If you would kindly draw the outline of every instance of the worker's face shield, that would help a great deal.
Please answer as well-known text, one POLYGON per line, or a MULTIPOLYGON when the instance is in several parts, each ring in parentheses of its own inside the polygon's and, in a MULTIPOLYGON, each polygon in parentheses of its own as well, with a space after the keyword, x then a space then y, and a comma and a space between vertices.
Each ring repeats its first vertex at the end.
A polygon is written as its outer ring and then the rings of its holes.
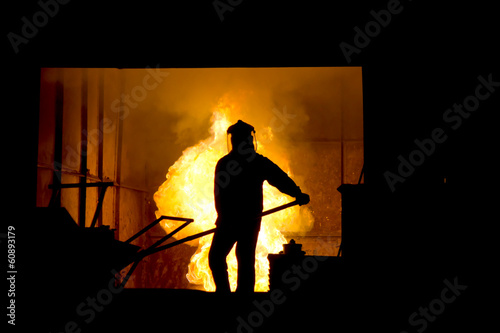
POLYGON ((227 134, 227 144, 228 152, 235 150, 235 152, 244 153, 250 150, 257 151, 257 143, 255 131, 252 132, 252 133, 245 136, 238 136, 231 134, 227 134))

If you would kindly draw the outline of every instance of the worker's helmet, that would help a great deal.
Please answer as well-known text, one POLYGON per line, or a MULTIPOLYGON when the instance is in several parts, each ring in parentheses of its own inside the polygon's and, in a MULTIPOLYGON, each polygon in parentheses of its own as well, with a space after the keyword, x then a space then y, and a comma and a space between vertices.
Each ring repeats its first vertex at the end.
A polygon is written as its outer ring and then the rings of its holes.
POLYGON ((246 123, 239 119, 235 124, 231 125, 227 130, 228 140, 228 151, 230 151, 234 148, 239 146, 243 142, 247 142, 253 144, 255 150, 257 150, 257 145, 254 127, 246 123), (229 135, 231 135, 231 139, 229 141, 229 135), (231 147, 229 146, 229 142, 231 143, 231 147))

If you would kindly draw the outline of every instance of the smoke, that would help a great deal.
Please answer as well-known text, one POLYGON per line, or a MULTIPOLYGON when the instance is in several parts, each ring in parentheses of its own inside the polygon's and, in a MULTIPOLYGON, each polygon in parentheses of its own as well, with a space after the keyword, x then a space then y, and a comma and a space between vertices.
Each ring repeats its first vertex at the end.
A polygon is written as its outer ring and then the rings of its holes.
MULTIPOLYGON (((164 180, 168 169, 181 155, 183 150, 210 136, 210 119, 216 107, 231 107, 232 123, 240 119, 255 127, 258 140, 265 143, 266 152, 273 155, 301 156, 300 151, 308 150, 318 142, 339 141, 341 137, 351 139, 362 139, 362 117, 361 68, 319 68, 245 68, 161 69, 169 75, 136 104, 123 121, 123 147, 127 146, 128 156, 134 163, 144 163, 135 172, 147 172, 146 181, 149 190, 154 192, 164 180), (269 141, 269 127, 274 137, 269 141)), ((141 86, 148 72, 144 69, 121 69, 120 91, 131 95, 137 85, 141 86)), ((303 161, 296 163, 292 160, 290 166, 296 176, 296 181, 300 183, 304 169, 313 167, 303 161)), ((312 190, 311 184, 303 183, 303 191, 312 190)))
MULTIPOLYGON (((359 108, 361 104, 360 96, 353 96, 352 84, 359 85, 354 79, 360 80, 360 68, 218 68, 216 69, 165 69, 171 75, 141 102, 140 109, 147 112, 154 128, 153 116, 170 114, 172 119, 171 128, 176 134, 178 144, 191 144, 206 137, 213 108, 222 100, 235 104, 242 119, 253 125, 258 130, 269 126, 273 127, 280 137, 293 141, 334 140, 340 138, 340 111, 347 106, 346 100, 357 103, 359 108), (284 108, 291 118, 280 117, 284 112, 284 108)), ((140 81, 144 71, 138 69, 135 78, 127 74, 127 80, 131 83, 140 81)))

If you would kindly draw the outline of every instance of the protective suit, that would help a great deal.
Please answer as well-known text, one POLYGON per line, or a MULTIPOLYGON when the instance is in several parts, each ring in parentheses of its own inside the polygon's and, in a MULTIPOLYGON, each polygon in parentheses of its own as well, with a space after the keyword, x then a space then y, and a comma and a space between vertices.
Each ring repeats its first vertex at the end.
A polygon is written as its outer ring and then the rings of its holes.
POLYGON ((263 184, 264 180, 284 193, 296 198, 301 205, 309 203, 309 196, 303 193, 291 178, 275 164, 267 158, 255 152, 252 133, 255 133, 254 128, 240 120, 228 128, 228 133, 231 137, 232 151, 218 161, 215 171, 215 185, 214 189, 215 205, 218 216, 216 223, 217 227, 213 239, 209 255, 209 264, 212 271, 217 292, 225 293, 230 292, 227 269, 226 258, 235 243, 236 243, 236 255, 238 262, 238 286, 236 291, 242 293, 254 292, 255 276, 255 251, 261 223, 260 215, 263 210, 263 184))

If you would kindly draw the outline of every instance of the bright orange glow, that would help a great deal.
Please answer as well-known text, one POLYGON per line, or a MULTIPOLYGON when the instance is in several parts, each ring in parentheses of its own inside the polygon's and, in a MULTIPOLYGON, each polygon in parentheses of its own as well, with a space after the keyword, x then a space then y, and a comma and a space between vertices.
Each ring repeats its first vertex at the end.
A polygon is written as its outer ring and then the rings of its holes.
MULTIPOLYGON (((156 216, 165 215, 193 218, 195 221, 174 236, 180 239, 215 227, 216 214, 213 191, 214 185, 214 174, 217 161, 227 153, 227 143, 226 134, 227 128, 238 120, 240 116, 233 104, 221 100, 214 109, 211 121, 210 137, 184 150, 182 155, 169 169, 165 181, 154 195, 154 199, 158 208, 156 216)), ((263 218, 256 251, 256 280, 255 291, 268 291, 268 281, 269 263, 266 256, 270 253, 277 253, 282 250, 282 244, 287 242, 281 231, 296 229, 298 224, 303 229, 310 229, 314 221, 310 210, 306 207, 294 206, 263 218)), ((202 285, 206 291, 214 291, 215 287, 208 263, 208 254, 213 236, 209 235, 187 243, 198 247, 189 264, 187 278, 193 284, 202 285)), ((266 153, 266 146, 280 144, 273 141, 272 128, 266 128, 256 128, 258 142, 258 153, 268 157, 285 171, 293 180, 293 176, 287 156, 274 156, 270 153, 266 153)), ((291 197, 287 196, 265 182, 263 187, 264 195, 264 211, 293 201, 291 197)), ((237 272, 237 262, 234 247, 227 258, 231 290, 236 290, 237 272)), ((182 222, 164 220, 161 224, 167 233, 179 226, 182 222)))

